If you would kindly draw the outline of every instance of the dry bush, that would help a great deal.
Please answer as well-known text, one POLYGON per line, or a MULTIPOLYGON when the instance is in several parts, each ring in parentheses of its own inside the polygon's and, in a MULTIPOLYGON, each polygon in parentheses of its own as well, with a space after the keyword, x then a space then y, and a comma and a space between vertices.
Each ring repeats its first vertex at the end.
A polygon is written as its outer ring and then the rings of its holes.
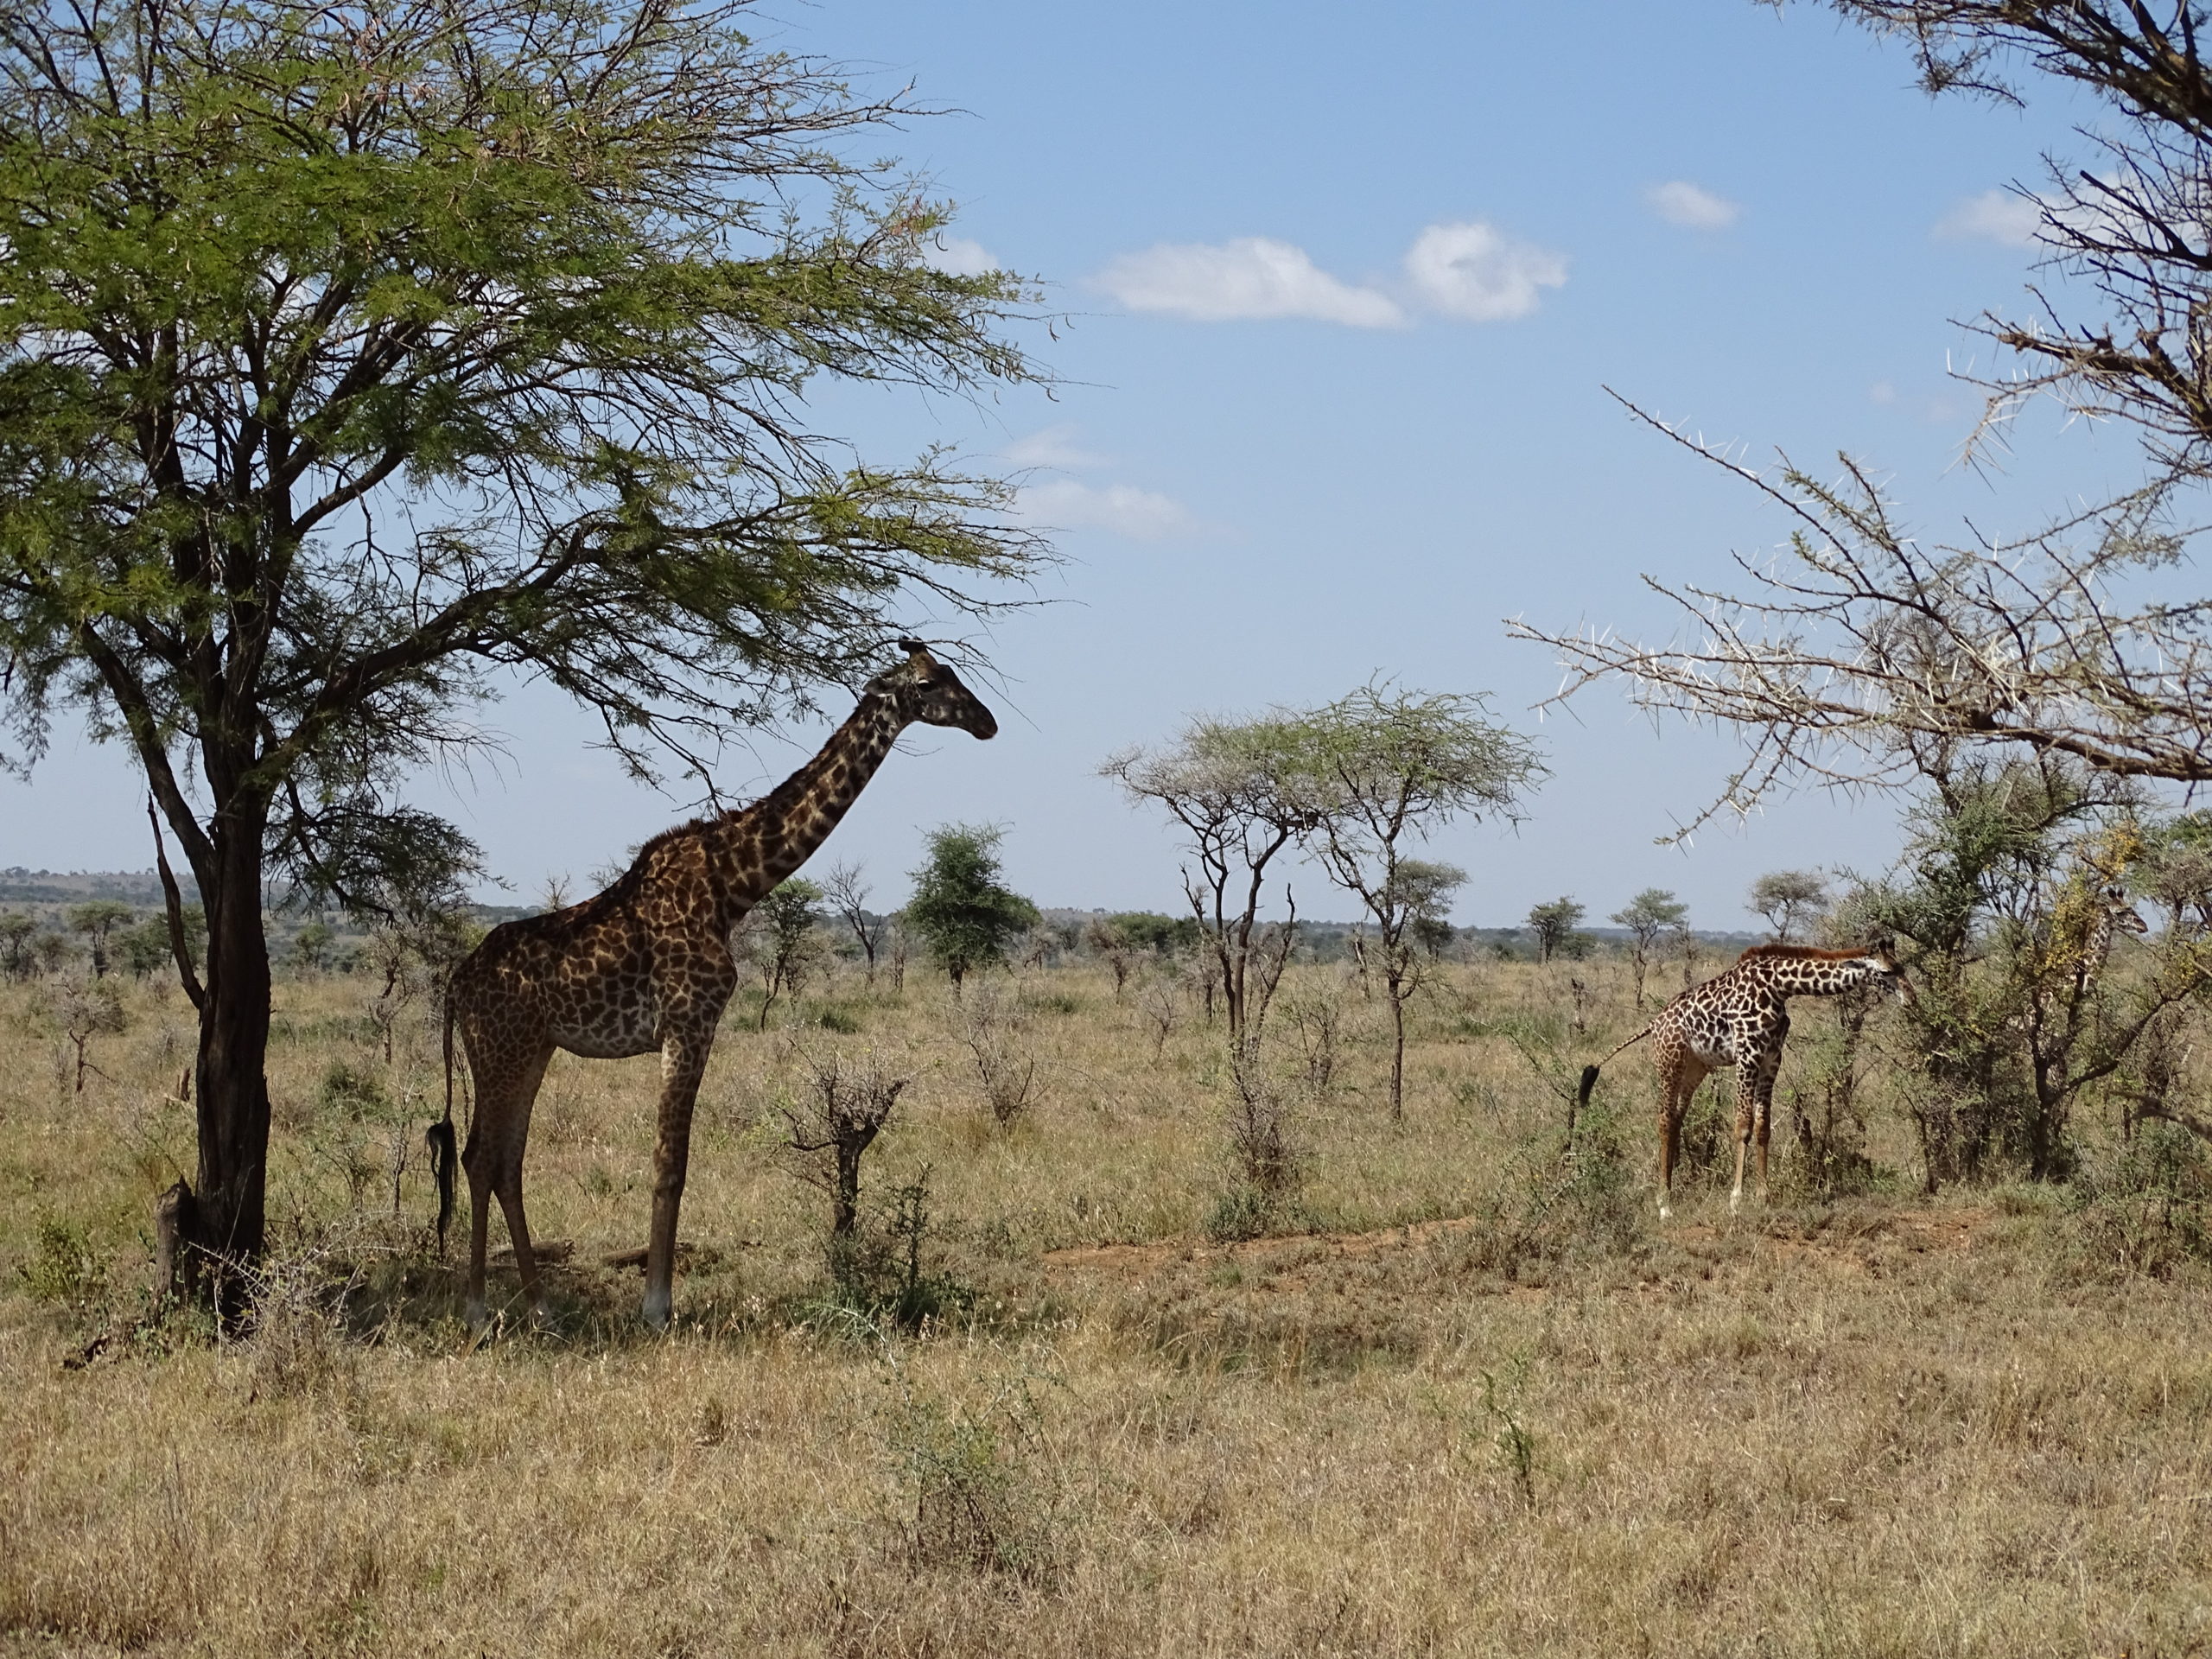
POLYGON ((798 1051, 810 1078, 800 1097, 784 1105, 785 1166, 802 1181, 830 1193, 832 1203, 830 1235, 839 1238, 853 1234, 857 1222, 861 1158, 891 1120, 910 1078, 892 1076, 876 1053, 856 1057, 835 1052, 818 1056, 798 1051))
POLYGON ((1039 1059, 1028 1039, 1027 1023, 1018 999, 999 982, 986 980, 964 1000, 961 1037, 973 1060, 984 1102, 995 1122, 1001 1128, 1010 1128, 1029 1110, 1039 1095, 1039 1059))

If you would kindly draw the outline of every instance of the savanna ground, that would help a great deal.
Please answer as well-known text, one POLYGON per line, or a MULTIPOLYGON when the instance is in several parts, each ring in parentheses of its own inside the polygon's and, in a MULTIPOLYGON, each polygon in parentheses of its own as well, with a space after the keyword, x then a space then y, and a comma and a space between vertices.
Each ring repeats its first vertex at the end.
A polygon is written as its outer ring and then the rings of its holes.
MULTIPOLYGON (((279 1240, 253 1335, 227 1343, 188 1318, 154 1319, 148 1285, 152 1200, 191 1160, 192 1113, 170 1095, 190 1056, 191 1012, 175 991, 132 988, 127 1033, 93 1039, 85 1092, 32 985, 0 988, 0 1652, 496 1654, 2188 1654, 2212 1649, 2212 1375, 2201 1185, 2117 1178, 2143 1163, 2100 1104, 2075 1125, 2092 1179, 2069 1188, 1984 1187, 1923 1196, 1906 1126, 1872 1096, 1863 1170, 1843 1193, 1812 1194, 1783 1110, 1772 1202, 1729 1217, 1716 1116, 1692 1127, 1690 1187, 1668 1224, 1653 1213, 1648 1066, 1624 1056, 1566 1158, 1564 1082, 1635 1022, 1622 966, 1452 965, 1417 1003, 1404 1125, 1389 1121, 1379 1010, 1332 966, 1295 969, 1287 990, 1311 1039, 1332 1004, 1344 1026, 1335 1077, 1294 1091, 1301 1184, 1266 1211, 1241 1196, 1225 1145, 1222 1046, 1185 993, 1071 966, 989 982, 1000 1057, 1036 1065, 1033 1099, 1001 1127, 962 1038, 973 1017, 934 976, 870 992, 849 970, 764 1034, 733 1009, 696 1125, 676 1331, 655 1338, 636 1325, 639 1275, 603 1259, 644 1241, 656 1063, 556 1061, 537 1107, 526 1185, 537 1236, 565 1245, 550 1331, 509 1315, 480 1344, 457 1320, 460 1248, 437 1259, 420 1135, 441 1084, 427 1010, 408 1012, 387 1064, 359 977, 280 985, 272 1204, 279 1240), (864 1249, 829 1273, 824 1194, 791 1177, 780 1112, 830 1053, 868 1050, 912 1084, 866 1164, 864 1249)), ((1288 1001, 1271 1027, 1284 1071, 1306 1071, 1288 1001)), ((1807 1009, 1797 1041, 1816 1047, 1827 1014, 1807 1009)), ((2169 1175, 2196 1154, 2163 1140, 2169 1175)))

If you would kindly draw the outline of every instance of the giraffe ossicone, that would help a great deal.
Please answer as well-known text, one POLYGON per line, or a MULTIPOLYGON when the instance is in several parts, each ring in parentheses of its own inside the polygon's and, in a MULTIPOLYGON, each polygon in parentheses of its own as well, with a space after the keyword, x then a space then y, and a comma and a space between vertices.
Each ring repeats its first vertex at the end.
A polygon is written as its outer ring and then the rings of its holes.
POLYGON ((1891 939, 1883 937, 1862 949, 1829 950, 1785 944, 1754 945, 1721 974, 1675 996, 1651 1021, 1582 1072, 1578 1105, 1586 1107, 1602 1065, 1639 1039, 1649 1035, 1660 1084, 1660 1217, 1670 1216, 1671 1183, 1683 1119, 1698 1086, 1714 1071, 1733 1066, 1737 1072, 1736 1166, 1730 1201, 1732 1214, 1741 1205, 1747 1152, 1756 1137, 1758 1179, 1762 1198, 1766 1190, 1772 1093, 1789 1027, 1788 1001, 1796 995, 1827 996, 1873 983, 1901 997, 1908 994, 1891 939))
POLYGON ((659 1052, 662 1065, 643 1316, 656 1329, 669 1323, 677 1222, 696 1094, 723 1010, 740 982, 732 934, 751 908, 804 863, 842 818, 910 724, 951 727, 987 741, 997 734, 996 718, 921 641, 899 639, 907 660, 870 680, 855 711, 811 760, 769 794, 747 806, 678 826, 646 842, 626 873, 603 892, 573 906, 496 926, 453 973, 446 1003, 447 1116, 429 1131, 441 1185, 441 1240, 451 1205, 453 1038, 458 1029, 474 1087, 474 1110, 461 1162, 473 1200, 467 1311, 472 1326, 485 1322, 488 1200, 496 1195, 507 1224, 524 1295, 535 1317, 543 1318, 543 1290, 524 1215, 520 1176, 532 1104, 555 1050, 599 1059, 659 1052))

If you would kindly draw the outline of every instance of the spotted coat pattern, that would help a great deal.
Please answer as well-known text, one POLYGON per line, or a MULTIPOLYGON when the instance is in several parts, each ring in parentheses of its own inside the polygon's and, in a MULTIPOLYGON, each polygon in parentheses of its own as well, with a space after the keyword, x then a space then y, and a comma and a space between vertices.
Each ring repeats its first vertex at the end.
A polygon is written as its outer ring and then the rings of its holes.
POLYGON ((1580 1098, 1586 1104, 1602 1065, 1648 1034, 1660 1083, 1660 1215, 1670 1214, 1671 1182, 1684 1117, 1699 1085, 1714 1071, 1732 1066, 1737 1070, 1736 1166, 1731 1211, 1741 1205, 1747 1151, 1756 1137, 1758 1176, 1762 1195, 1765 1192, 1772 1093, 1789 1030, 1788 1001, 1795 995, 1834 995, 1870 983, 1902 993, 1892 942, 1881 938, 1863 950, 1831 950, 1781 944, 1752 947, 1726 971, 1675 997, 1653 1020, 1583 1073, 1580 1098))
POLYGON ((496 926, 454 972, 448 997, 448 1061, 457 1027, 475 1091, 474 1113, 462 1158, 472 1199, 467 1308, 472 1324, 484 1321, 489 1198, 496 1195, 505 1215, 526 1300, 542 1318, 544 1297, 524 1211, 520 1173, 533 1102, 555 1049, 592 1059, 659 1053, 661 1070, 644 1319, 658 1329, 670 1318, 677 1216, 685 1179, 693 1106, 721 1014, 741 980, 732 935, 752 907, 804 862, 843 816, 911 723, 953 727, 988 740, 998 729, 992 713, 918 644, 905 641, 909 660, 869 682, 856 709, 810 762, 755 804, 669 830, 644 845, 629 870, 607 890, 571 907, 496 926))

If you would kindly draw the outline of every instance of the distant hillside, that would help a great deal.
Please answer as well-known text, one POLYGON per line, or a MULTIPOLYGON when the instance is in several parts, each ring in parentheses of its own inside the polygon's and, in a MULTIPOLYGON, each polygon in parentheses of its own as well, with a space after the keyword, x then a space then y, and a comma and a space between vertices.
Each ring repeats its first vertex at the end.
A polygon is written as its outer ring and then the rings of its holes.
MULTIPOLYGON (((69 904, 105 898, 139 905, 159 905, 162 900, 157 872, 55 872, 16 866, 0 869, 0 903, 69 904)), ((181 884, 187 892, 197 891, 188 872, 180 875, 181 884)))

